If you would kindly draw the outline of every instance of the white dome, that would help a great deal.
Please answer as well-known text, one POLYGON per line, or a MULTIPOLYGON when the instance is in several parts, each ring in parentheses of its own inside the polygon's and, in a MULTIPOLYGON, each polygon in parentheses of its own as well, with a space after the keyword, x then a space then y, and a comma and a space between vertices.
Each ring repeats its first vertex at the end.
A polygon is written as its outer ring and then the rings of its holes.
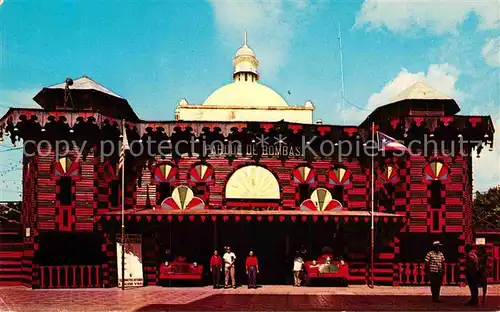
POLYGON ((205 101, 203 105, 241 107, 288 107, 288 105, 284 99, 276 92, 270 88, 257 82, 248 82, 236 81, 218 89, 209 96, 205 101))
POLYGON ((256 57, 254 51, 245 44, 236 52, 236 57, 241 56, 249 56, 256 57))

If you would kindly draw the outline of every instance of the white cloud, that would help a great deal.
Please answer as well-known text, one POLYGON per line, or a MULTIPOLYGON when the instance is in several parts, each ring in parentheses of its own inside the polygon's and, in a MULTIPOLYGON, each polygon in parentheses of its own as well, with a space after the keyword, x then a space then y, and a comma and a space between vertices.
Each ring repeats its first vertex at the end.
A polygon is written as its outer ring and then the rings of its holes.
POLYGON ((478 17, 478 28, 482 30, 500 28, 500 0, 481 0, 467 1, 445 0, 426 1, 404 0, 393 1, 381 0, 365 0, 356 18, 356 26, 361 26, 366 25, 372 28, 385 28, 391 31, 404 33, 413 32, 420 29, 424 29, 432 33, 440 34, 447 33, 456 33, 458 27, 462 24, 471 16, 474 14, 478 17))
POLYGON ((490 38, 485 44, 482 49, 482 54, 484 58, 486 63, 494 67, 500 67, 500 37, 495 37, 497 38, 490 38))
POLYGON ((457 88, 456 84, 460 74, 459 70, 450 64, 445 63, 443 64, 431 64, 426 72, 421 72, 411 73, 405 67, 397 74, 395 78, 385 84, 380 92, 372 94, 368 100, 368 104, 362 110, 350 107, 344 111, 344 116, 348 122, 354 124, 363 121, 369 113, 378 107, 392 102, 394 97, 417 82, 422 82, 442 93, 443 93, 453 98, 458 102, 462 101, 469 96, 457 88))
POLYGON ((265 2, 257 1, 234 1, 212 0, 210 2, 215 13, 215 19, 219 34, 223 42, 227 43, 227 47, 234 54, 239 47, 243 42, 243 34, 246 29, 248 32, 248 44, 255 52, 260 62, 260 70, 263 74, 263 76, 268 78, 274 76, 279 71, 280 67, 286 64, 295 30, 303 18, 302 14, 311 12, 313 6, 306 0, 302 0, 294 2, 289 2, 278 0, 265 2))
MULTIPOLYGON (((473 184, 474 190, 484 191, 495 186, 500 185, 500 137, 499 133, 500 127, 500 107, 496 107, 497 110, 492 117, 495 129, 498 133, 494 138, 494 150, 489 152, 489 146, 485 147, 478 158, 473 153, 473 184)), ((483 115, 484 113, 476 115, 483 115)))

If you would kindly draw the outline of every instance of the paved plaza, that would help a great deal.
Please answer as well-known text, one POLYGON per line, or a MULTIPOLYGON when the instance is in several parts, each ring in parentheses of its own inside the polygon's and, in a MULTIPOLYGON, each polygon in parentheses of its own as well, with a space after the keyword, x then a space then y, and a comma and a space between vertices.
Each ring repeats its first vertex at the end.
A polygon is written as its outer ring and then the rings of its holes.
POLYGON ((490 286, 487 304, 472 308, 463 305, 468 299, 468 288, 442 287, 442 303, 431 303, 428 287, 376 287, 372 289, 365 286, 351 286, 346 288, 328 287, 305 287, 297 288, 289 286, 266 286, 256 289, 241 287, 237 289, 215 290, 209 287, 191 288, 174 288, 150 287, 122 290, 116 288, 108 289, 67 289, 37 290, 21 287, 8 287, 0 288, 0 311, 32 312, 39 311, 178 311, 182 310, 195 311, 331 311, 466 311, 474 310, 483 311, 500 311, 500 285, 490 286))

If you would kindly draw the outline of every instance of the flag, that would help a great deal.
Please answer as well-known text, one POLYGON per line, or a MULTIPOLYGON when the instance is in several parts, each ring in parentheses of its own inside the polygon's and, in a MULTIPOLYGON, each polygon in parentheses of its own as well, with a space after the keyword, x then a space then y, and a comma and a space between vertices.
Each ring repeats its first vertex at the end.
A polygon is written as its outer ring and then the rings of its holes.
POLYGON ((409 150, 406 146, 400 143, 395 139, 383 133, 377 131, 377 133, 378 149, 382 151, 401 151, 408 152, 409 150))
POLYGON ((125 155, 126 151, 130 149, 128 141, 125 127, 123 127, 123 139, 121 147, 119 163, 118 170, 122 169, 122 168, 124 165, 125 159, 125 155))

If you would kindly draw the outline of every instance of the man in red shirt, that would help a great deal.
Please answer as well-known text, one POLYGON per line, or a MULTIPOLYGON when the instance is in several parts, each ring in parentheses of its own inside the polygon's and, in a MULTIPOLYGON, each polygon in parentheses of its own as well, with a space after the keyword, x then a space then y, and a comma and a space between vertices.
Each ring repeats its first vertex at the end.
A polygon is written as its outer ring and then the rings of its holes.
POLYGON ((213 285, 214 289, 219 288, 220 274, 221 270, 222 272, 222 260, 220 256, 218 255, 218 251, 214 250, 213 256, 211 257, 210 264, 210 270, 212 274, 213 278, 213 285))
POLYGON ((248 288, 256 288, 256 276, 258 272, 259 274, 258 260, 256 256, 254 255, 253 251, 250 251, 248 256, 246 260, 246 272, 248 276, 248 288))

